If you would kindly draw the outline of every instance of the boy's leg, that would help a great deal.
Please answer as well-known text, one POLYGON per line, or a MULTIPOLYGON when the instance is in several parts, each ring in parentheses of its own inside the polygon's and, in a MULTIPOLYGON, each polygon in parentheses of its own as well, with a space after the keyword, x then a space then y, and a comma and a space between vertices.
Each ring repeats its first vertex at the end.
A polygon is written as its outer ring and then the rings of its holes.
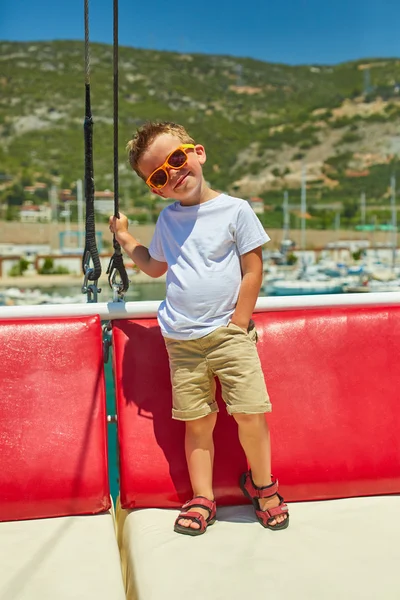
MULTIPOLYGON (((214 456, 214 452, 213 431, 216 423, 217 413, 213 413, 201 418, 186 422, 185 441, 185 450, 190 479, 194 496, 204 496, 210 500, 214 500, 214 496, 212 486, 212 480, 214 456)), ((181 519, 177 522, 184 527, 191 527, 197 530, 200 526, 198 523, 190 519, 181 519)), ((207 510, 196 507, 196 511, 202 514, 204 518, 208 518, 209 514, 207 510)))
MULTIPOLYGON (((233 416, 238 424, 240 441, 251 469, 254 484, 258 487, 264 487, 271 484, 271 457, 269 429, 264 414, 271 411, 271 407, 260 361, 256 347, 257 334, 254 327, 247 333, 233 323, 226 327, 222 327, 215 331, 213 352, 207 356, 211 365, 221 384, 223 397, 227 405, 228 412, 233 416)), ((276 495, 270 498, 259 498, 260 509, 264 510, 278 506, 280 502, 279 497, 276 495)), ((279 523, 286 519, 286 515, 279 515, 270 524, 279 523)))
MULTIPOLYGON (((173 398, 173 418, 178 420, 185 421, 185 451, 189 474, 194 496, 203 496, 213 501, 212 477, 214 457, 213 431, 215 426, 218 408, 215 399, 215 383, 213 374, 210 370, 204 355, 204 348, 201 339, 179 341, 166 338, 166 344, 170 363, 173 398)), ((191 518, 180 518, 177 523, 182 526, 199 530, 200 525, 191 518)), ((196 507, 195 510, 208 519, 211 514, 205 509, 196 507)))
MULTIPOLYGON (((238 425, 239 439, 247 458, 251 471, 254 484, 258 487, 264 487, 271 484, 271 456, 269 428, 263 413, 259 414, 245 414, 235 413, 233 415, 238 425)), ((277 507, 280 501, 277 495, 270 498, 260 498, 259 502, 261 510, 265 510, 277 507)), ((271 521, 272 526, 285 520, 288 515, 278 515, 275 520, 271 521)))

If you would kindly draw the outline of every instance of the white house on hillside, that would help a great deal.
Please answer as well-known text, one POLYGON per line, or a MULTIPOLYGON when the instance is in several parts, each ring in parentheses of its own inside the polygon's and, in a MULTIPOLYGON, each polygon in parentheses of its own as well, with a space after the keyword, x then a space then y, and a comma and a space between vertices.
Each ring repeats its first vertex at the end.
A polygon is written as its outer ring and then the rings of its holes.
POLYGON ((51 222, 51 208, 46 205, 41 205, 25 204, 20 207, 19 213, 20 221, 26 223, 47 222, 51 222))
POLYGON ((263 214, 264 212, 264 201, 262 198, 258 197, 251 197, 248 202, 253 209, 256 214, 263 214))

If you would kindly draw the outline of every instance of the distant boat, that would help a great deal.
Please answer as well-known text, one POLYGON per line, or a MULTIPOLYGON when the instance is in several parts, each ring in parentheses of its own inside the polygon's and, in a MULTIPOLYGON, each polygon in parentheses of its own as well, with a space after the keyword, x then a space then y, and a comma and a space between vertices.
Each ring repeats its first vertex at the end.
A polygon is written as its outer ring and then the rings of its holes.
POLYGON ((68 296, 55 293, 46 293, 39 289, 28 289, 22 290, 16 287, 13 287, 1 292, 0 297, 0 305, 31 305, 54 304, 77 303, 82 303, 86 301, 85 297, 81 294, 77 294, 68 296))
POLYGON ((282 296, 303 295, 328 294, 343 293, 343 283, 337 280, 318 281, 320 280, 309 281, 305 280, 278 280, 270 282, 268 286, 268 295, 282 296))

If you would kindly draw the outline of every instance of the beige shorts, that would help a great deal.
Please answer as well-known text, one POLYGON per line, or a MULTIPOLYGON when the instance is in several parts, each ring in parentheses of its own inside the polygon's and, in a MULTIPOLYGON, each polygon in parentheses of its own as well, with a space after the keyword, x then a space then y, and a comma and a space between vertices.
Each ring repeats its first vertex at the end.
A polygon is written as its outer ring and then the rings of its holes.
POLYGON ((223 398, 226 404, 228 413, 258 414, 272 411, 271 406, 256 346, 257 334, 254 325, 247 333, 239 327, 231 323, 229 325, 220 327, 204 337, 192 340, 177 340, 164 337, 169 357, 173 395, 173 406, 172 415, 174 419, 186 421, 197 419, 218 411, 218 406, 215 400, 215 378, 219 378, 223 398))

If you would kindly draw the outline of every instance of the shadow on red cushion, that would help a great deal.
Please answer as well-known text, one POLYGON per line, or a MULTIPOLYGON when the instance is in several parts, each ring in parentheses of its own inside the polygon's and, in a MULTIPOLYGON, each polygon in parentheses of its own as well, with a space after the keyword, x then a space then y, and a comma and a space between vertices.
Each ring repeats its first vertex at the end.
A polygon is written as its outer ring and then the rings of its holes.
MULTIPOLYGON (((271 428, 273 473, 280 480, 282 493, 286 500, 310 500, 400 492, 400 413, 399 408, 400 370, 397 365, 400 354, 400 307, 366 308, 346 308, 298 310, 256 313, 254 317, 259 335, 258 349, 274 410, 268 418, 271 428)), ((124 507, 176 507, 192 496, 184 456, 184 424, 171 419, 171 391, 167 353, 155 319, 114 322, 113 334, 120 455, 121 501, 124 507)), ((237 438, 237 429, 233 418, 228 416, 222 403, 215 434, 215 491, 218 504, 242 504, 244 500, 238 486, 239 475, 247 466, 237 438)))
MULTIPOLYGON (((156 319, 114 322, 113 332, 114 356, 114 369, 116 381, 118 418, 118 434, 120 457, 120 476, 121 502, 124 507, 177 507, 192 496, 184 453, 184 423, 171 419, 172 400, 168 359, 163 340, 156 319)), ((237 484, 240 475, 246 468, 246 461, 237 438, 236 422, 228 416, 218 390, 220 412, 215 432, 216 457, 215 462, 215 491, 220 505, 238 503, 242 496, 237 484)))

